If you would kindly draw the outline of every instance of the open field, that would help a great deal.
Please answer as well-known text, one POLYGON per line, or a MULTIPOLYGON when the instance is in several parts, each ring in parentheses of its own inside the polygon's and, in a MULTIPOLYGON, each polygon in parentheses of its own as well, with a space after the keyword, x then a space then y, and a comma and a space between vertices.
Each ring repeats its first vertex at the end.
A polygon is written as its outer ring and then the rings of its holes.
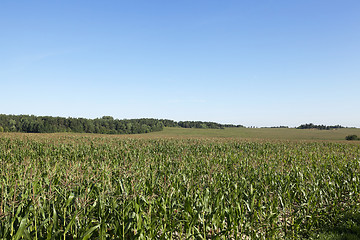
POLYGON ((360 137, 360 128, 347 128, 332 130, 303 129, 285 128, 236 128, 214 129, 197 129, 175 128, 166 128, 160 132, 155 132, 147 134, 147 136, 174 137, 209 137, 232 138, 261 139, 270 139, 293 140, 320 140, 343 141, 347 135, 351 135, 354 134, 360 137))
POLYGON ((327 131, 284 129, 230 129, 220 130, 168 129, 163 132, 139 135, 49 134, 0 133, 0 239, 181 239, 302 239, 306 238, 337 239, 357 239, 360 235, 360 145, 342 141, 346 135, 357 134, 358 129, 350 129, 327 131))

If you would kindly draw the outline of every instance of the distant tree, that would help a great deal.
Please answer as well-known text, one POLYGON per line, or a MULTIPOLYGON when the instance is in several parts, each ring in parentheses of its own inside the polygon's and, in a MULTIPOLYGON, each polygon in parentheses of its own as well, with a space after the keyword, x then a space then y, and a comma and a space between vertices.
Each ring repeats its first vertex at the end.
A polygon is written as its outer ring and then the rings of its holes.
POLYGON ((226 124, 222 124, 222 127, 227 128, 244 128, 244 126, 242 125, 226 124))
POLYGON ((10 119, 9 122, 10 127, 10 131, 15 132, 17 130, 16 125, 16 120, 12 119, 10 119))
POLYGON ((104 116, 101 118, 105 120, 109 120, 113 121, 115 119, 111 116, 104 116))
POLYGON ((312 123, 308 124, 303 124, 297 127, 297 129, 314 129, 325 130, 329 130, 341 128, 345 128, 343 126, 339 125, 330 126, 322 125, 316 125, 312 123))
POLYGON ((219 129, 223 129, 224 127, 224 126, 218 123, 212 122, 193 121, 192 121, 180 121, 179 123, 178 121, 178 126, 184 128, 204 128, 219 129))
POLYGON ((160 120, 159 120, 163 125, 165 127, 179 127, 178 123, 172 120, 162 119, 160 120))
POLYGON ((346 140, 359 140, 358 136, 356 135, 348 135, 347 137, 346 135, 346 140))
POLYGON ((84 122, 84 128, 86 133, 94 133, 95 131, 95 126, 93 121, 85 119, 87 120, 84 122))

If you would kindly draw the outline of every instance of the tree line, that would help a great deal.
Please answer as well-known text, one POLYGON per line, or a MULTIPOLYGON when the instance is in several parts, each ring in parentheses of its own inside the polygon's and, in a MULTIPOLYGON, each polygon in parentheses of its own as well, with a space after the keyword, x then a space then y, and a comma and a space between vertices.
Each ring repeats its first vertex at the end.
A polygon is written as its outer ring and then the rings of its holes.
MULTIPOLYGON (((115 134, 129 134, 146 133, 158 131, 162 131, 164 127, 196 128, 205 129, 213 129, 236 128, 245 127, 242 125, 226 124, 222 124, 214 122, 194 121, 177 121, 165 119, 142 118, 140 119, 122 119, 124 120, 115 119, 110 116, 104 116, 96 119, 55 117, 49 116, 19 115, 10 115, 0 114, 0 132, 16 132, 39 133, 67 132, 86 133, 115 134)), ((295 127, 298 129, 312 129, 327 130, 345 128, 340 125, 329 126, 323 125, 316 125, 312 123, 308 123, 295 127)), ((271 128, 289 128, 286 126, 279 126, 271 128)))
POLYGON ((316 125, 312 123, 308 123, 310 124, 303 124, 297 127, 297 129, 313 129, 326 130, 330 130, 335 129, 344 128, 343 126, 339 125, 330 126, 322 125, 316 125))
POLYGON ((159 120, 155 119, 145 118, 139 119, 119 120, 109 116, 105 116, 101 118, 94 119, 78 118, 70 118, 45 116, 23 115, 8 115, 0 114, 0 131, 13 132, 42 133, 65 132, 88 133, 113 134, 128 134, 145 133, 157 131, 161 131, 163 129, 163 125, 159 120))
POLYGON ((234 128, 245 127, 242 125, 226 124, 222 124, 214 122, 193 121, 181 121, 177 122, 172 120, 163 119, 161 120, 165 127, 173 127, 188 128, 192 128, 211 129, 219 129, 230 128, 234 128))
POLYGON ((172 120, 164 119, 140 118, 142 119, 126 119, 122 120, 116 119, 110 116, 104 116, 101 118, 92 119, 80 118, 70 118, 46 116, 22 115, 10 115, 0 114, 0 132, 16 132, 39 133, 67 132, 84 133, 116 134, 131 134, 146 133, 158 131, 162 131, 164 127, 198 128, 223 129, 226 127, 243 127, 242 125, 222 124, 213 122, 191 121, 183 121, 177 122, 172 120))

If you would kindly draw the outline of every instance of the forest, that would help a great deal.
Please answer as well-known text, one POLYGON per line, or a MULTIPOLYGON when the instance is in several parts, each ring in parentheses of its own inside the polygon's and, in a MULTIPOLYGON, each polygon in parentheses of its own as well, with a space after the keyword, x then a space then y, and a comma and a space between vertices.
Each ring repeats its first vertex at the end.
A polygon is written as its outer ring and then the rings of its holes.
POLYGON ((145 133, 157 131, 161 131, 163 129, 163 125, 159 120, 143 118, 139 119, 119 120, 109 116, 104 116, 101 118, 92 119, 80 118, 70 118, 45 116, 23 115, 6 115, 2 114, 0 117, 0 131, 11 132, 43 133, 64 132, 89 133, 112 134, 128 134, 145 133))
POLYGON ((49 116, 19 115, 10 115, 0 114, 0 132, 15 132, 38 133, 70 132, 81 133, 117 134, 131 134, 146 133, 158 131, 162 131, 164 127, 198 128, 219 129, 223 129, 226 127, 243 127, 242 125, 222 124, 213 122, 191 121, 183 121, 177 122, 172 120, 162 119, 143 118, 139 119, 126 119, 122 120, 116 119, 110 116, 104 116, 96 119, 55 117, 49 116))

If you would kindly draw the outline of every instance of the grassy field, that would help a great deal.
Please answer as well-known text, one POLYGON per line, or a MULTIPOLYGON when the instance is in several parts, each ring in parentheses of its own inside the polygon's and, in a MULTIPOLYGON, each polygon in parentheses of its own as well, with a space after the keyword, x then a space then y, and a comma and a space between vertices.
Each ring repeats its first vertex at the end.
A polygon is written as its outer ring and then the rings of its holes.
POLYGON ((147 134, 147 136, 172 137, 206 137, 227 138, 231 138, 260 139, 267 139, 274 140, 272 139, 291 140, 322 140, 341 141, 345 140, 346 136, 354 134, 360 137, 360 128, 348 128, 332 130, 317 130, 313 129, 309 130, 305 129, 295 129, 291 128, 287 129, 283 128, 237 128, 215 129, 196 129, 174 128, 165 128, 164 131, 159 132, 155 132, 147 134))
POLYGON ((357 134, 358 129, 345 129, 330 131, 283 129, 236 129, 212 130, 167 128, 162 132, 140 135, 115 135, 69 134, 64 133, 44 134, 0 133, 0 239, 360 239, 360 145, 356 142, 343 141, 346 135, 357 134))

